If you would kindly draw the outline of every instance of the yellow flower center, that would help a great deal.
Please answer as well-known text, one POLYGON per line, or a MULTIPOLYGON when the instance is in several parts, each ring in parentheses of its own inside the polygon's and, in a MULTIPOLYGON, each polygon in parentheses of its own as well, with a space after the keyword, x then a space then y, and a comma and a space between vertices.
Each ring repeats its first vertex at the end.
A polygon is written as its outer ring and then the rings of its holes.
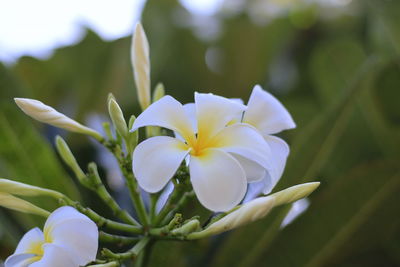
POLYGON ((191 149, 190 154, 193 156, 203 156, 201 155, 205 152, 204 151, 210 148, 217 147, 217 143, 215 139, 211 138, 207 138, 208 136, 198 134, 197 137, 189 141, 188 140, 188 145, 190 148, 191 149))
POLYGON ((44 244, 48 243, 52 243, 52 241, 53 241, 49 230, 47 229, 45 229, 44 234, 44 241, 42 241, 32 242, 26 251, 26 253, 32 254, 36 255, 36 256, 32 258, 32 262, 34 262, 38 261, 42 258, 44 253, 43 246, 44 244))
POLYGON ((46 243, 43 241, 37 241, 39 242, 35 242, 31 243, 29 247, 26 252, 27 253, 37 255, 31 260, 35 261, 39 261, 42 257, 44 252, 43 249, 43 245, 46 243))

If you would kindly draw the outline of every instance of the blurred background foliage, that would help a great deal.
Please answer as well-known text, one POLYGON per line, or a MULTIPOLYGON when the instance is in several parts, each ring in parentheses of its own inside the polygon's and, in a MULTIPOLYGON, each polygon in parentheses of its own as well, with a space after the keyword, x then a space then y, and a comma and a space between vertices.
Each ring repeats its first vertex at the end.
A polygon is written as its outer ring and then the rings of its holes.
MULTIPOLYGON (((228 97, 239 97, 247 101, 253 85, 259 84, 278 97, 290 111, 298 125, 297 129, 281 134, 292 147, 286 170, 276 190, 307 181, 321 181, 321 186, 310 198, 310 208, 283 229, 281 224, 290 207, 278 208, 263 220, 215 238, 193 242, 158 242, 150 257, 150 266, 400 266, 400 107, 400 2, 393 0, 337 0, 338 5, 326 4, 333 1, 291 1, 273 0, 225 1, 217 13, 209 16, 190 13, 176 0, 148 0, 141 17, 150 42, 153 86, 162 80, 168 93, 183 102, 193 101, 193 91, 210 92, 228 97)), ((78 120, 94 126, 98 117, 106 114, 106 99, 109 91, 114 94, 127 115, 139 113, 130 64, 130 37, 110 42, 102 41, 94 32, 89 30, 81 42, 73 46, 60 48, 46 61, 25 56, 12 66, 0 65, 0 173, 2 177, 56 189, 78 199, 79 189, 86 202, 100 212, 106 212, 96 198, 76 186, 71 176, 57 158, 52 146, 56 134, 64 135, 83 166, 103 153, 84 137, 64 132, 35 122, 23 115, 13 103, 12 97, 26 97, 39 99, 78 120)), ((23 232, 42 221, 35 217, 22 215, 2 209, 0 213, 0 242, 2 259, 9 255, 23 232)), ((113 180, 113 171, 108 170, 111 185, 119 200, 124 202, 124 189, 113 180)), ((39 199, 39 204, 48 209, 54 208, 57 204, 39 199)), ((103 173, 112 167, 107 157, 103 158, 103 173)))

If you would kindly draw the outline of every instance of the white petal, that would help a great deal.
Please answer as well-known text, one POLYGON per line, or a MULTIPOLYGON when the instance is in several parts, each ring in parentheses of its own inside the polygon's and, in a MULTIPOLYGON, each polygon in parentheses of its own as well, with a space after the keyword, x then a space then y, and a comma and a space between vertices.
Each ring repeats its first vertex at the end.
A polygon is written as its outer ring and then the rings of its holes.
POLYGON ((224 128, 223 130, 218 133, 218 135, 213 138, 211 142, 212 147, 216 147, 230 153, 234 153, 253 161, 265 168, 271 167, 271 159, 270 161, 271 152, 269 146, 262 136, 252 127, 247 124, 238 123, 224 128))
POLYGON ((53 244, 46 244, 43 246, 44 250, 44 254, 42 258, 38 261, 33 263, 28 267, 78 267, 86 264, 87 262, 84 264, 77 263, 75 256, 70 255, 62 246, 60 246, 53 244))
POLYGON ((246 174, 247 181, 249 182, 253 182, 261 180, 265 175, 266 171, 267 170, 255 162, 246 158, 243 157, 236 154, 233 154, 234 158, 239 162, 241 166, 244 170, 246 174))
POLYGON ((24 253, 22 254, 14 254, 8 257, 5 262, 4 265, 4 267, 27 267, 32 263, 35 261, 39 260, 38 259, 35 254, 30 254, 24 253))
POLYGON ((162 192, 159 197, 156 204, 156 211, 157 213, 163 208, 167 201, 170 195, 173 191, 174 190, 174 186, 172 182, 167 183, 167 184, 162 192))
MULTIPOLYGON (((193 103, 188 103, 182 106, 186 115, 189 119, 191 123, 192 128, 195 134, 196 132, 197 134, 197 126, 196 111, 195 104, 193 103)), ((179 133, 175 132, 174 133, 175 137, 180 140, 184 142, 185 142, 185 140, 179 133)))
POLYGON ((91 261, 93 261, 96 257, 98 246, 98 229, 95 223, 86 216, 80 213, 73 208, 65 206, 58 209, 51 214, 45 224, 44 231, 45 237, 51 240, 51 243, 63 247, 71 256, 72 254, 74 259, 79 265, 84 265, 91 261))
POLYGON ((262 192, 265 186, 263 180, 259 180, 261 181, 253 182, 248 184, 248 189, 244 198, 243 203, 246 203, 258 197, 262 192))
POLYGON ((164 136, 156 136, 148 139, 139 144, 136 148, 133 154, 133 171, 139 184, 145 191, 153 193, 161 190, 168 182, 172 177, 188 153, 188 147, 182 142, 175 138, 164 136))
POLYGON ((281 229, 285 227, 290 224, 296 219, 303 213, 307 210, 310 204, 310 202, 307 198, 303 198, 298 200, 293 203, 291 208, 282 222, 280 227, 281 229))
POLYGON ((237 205, 242 199, 246 191, 247 183, 244 171, 238 162, 229 154, 217 149, 209 149, 204 151, 201 156, 191 157, 189 166, 192 185, 197 197, 202 205, 213 211, 228 211, 237 205))
POLYGON ((18 245, 14 254, 31 253, 33 253, 32 249, 39 244, 43 243, 44 241, 44 236, 42 231, 38 228, 33 228, 24 235, 20 241, 18 245))
POLYGON ((197 133, 197 124, 196 111, 196 107, 194 103, 188 103, 184 105, 183 106, 184 110, 187 116, 190 120, 192 127, 195 133, 197 133))
POLYGON ((256 85, 253 90, 248 103, 248 107, 245 113, 242 121, 248 123, 254 126, 258 129, 264 134, 272 134, 280 132, 280 131, 295 128, 296 126, 291 116, 284 106, 272 95, 264 90, 258 85, 256 85))
POLYGON ((63 206, 53 211, 47 220, 44 227, 44 231, 45 235, 55 227, 60 224, 64 223, 66 220, 75 219, 83 220, 87 220, 91 221, 87 216, 79 212, 75 209, 69 206, 63 206))
POLYGON ((229 99, 240 104, 244 104, 244 101, 240 98, 231 98, 229 99))
POLYGON ((144 111, 138 116, 133 125, 131 131, 133 131, 141 127, 146 126, 158 126, 166 128, 174 131, 180 134, 186 140, 194 138, 194 132, 190 120, 186 114, 182 104, 170 96, 167 95, 152 104, 144 111))
POLYGON ((207 94, 195 93, 195 101, 198 125, 198 134, 199 138, 207 139, 212 137, 223 128, 231 121, 237 118, 246 108, 245 106, 234 101, 223 97, 211 94, 207 94))
POLYGON ((268 171, 263 179, 264 186, 263 193, 266 194, 270 193, 282 176, 286 163, 287 158, 289 153, 289 147, 286 142, 279 138, 274 136, 264 136, 264 138, 268 144, 271 150, 271 158, 272 164, 268 171))

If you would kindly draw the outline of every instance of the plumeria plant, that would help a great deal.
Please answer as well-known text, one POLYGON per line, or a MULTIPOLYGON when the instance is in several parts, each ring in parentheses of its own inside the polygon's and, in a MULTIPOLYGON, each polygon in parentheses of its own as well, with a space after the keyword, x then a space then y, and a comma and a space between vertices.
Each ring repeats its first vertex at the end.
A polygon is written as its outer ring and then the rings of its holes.
POLYGON ((211 94, 194 93, 194 102, 183 105, 165 92, 161 84, 157 85, 151 97, 149 47, 145 34, 139 22, 132 40, 132 61, 139 102, 143 111, 137 118, 132 115, 127 123, 124 115, 115 98, 111 94, 108 99, 108 109, 115 132, 111 132, 111 124, 103 123, 105 135, 81 124, 37 100, 16 98, 16 103, 26 114, 39 121, 70 131, 90 136, 110 151, 115 156, 125 180, 136 214, 131 214, 124 210, 111 195, 100 176, 95 163, 90 163, 86 171, 82 170, 65 141, 60 137, 56 137, 56 147, 62 159, 73 172, 80 184, 95 193, 113 213, 114 218, 108 218, 59 192, 6 179, 0 179, 0 206, 46 217, 46 222, 42 231, 38 228, 31 229, 23 236, 14 253, 5 262, 6 267, 44 266, 71 267, 85 266, 112 267, 135 261, 138 267, 143 261, 143 255, 150 245, 160 239, 181 240, 192 240, 210 237, 257 220, 267 215, 273 207, 294 202, 307 196, 319 186, 318 182, 300 184, 275 193, 269 194, 282 176, 289 152, 286 142, 273 135, 281 131, 294 128, 295 124, 289 113, 278 100, 259 86, 254 87, 247 105, 237 99, 230 99, 211 94), (21 198, 26 196, 48 196, 62 206, 51 213, 21 198), (190 217, 182 213, 185 206, 196 205, 195 197, 212 214, 211 218, 190 217), (249 190, 249 184, 256 192, 256 198, 242 202, 249 190), (143 200, 142 189, 150 195, 148 203, 143 200), (119 247, 120 251, 112 251, 109 247, 119 247), (139 136, 139 128, 144 128, 143 135, 139 136))

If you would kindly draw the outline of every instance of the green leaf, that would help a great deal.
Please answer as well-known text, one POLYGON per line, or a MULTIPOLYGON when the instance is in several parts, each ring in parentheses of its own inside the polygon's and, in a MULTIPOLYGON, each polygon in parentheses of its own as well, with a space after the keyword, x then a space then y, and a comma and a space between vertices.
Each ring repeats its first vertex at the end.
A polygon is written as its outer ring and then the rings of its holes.
MULTIPOLYGON (((382 63, 378 60, 374 58, 370 58, 361 67, 352 81, 337 100, 316 118, 296 136, 291 147, 292 152, 284 175, 275 191, 303 182, 318 180, 324 180, 317 176, 326 166, 333 154, 334 150, 347 128, 355 107, 355 98, 363 89, 367 89, 369 84, 374 76, 370 73, 375 73, 380 67, 382 63), (369 76, 371 80, 364 78, 369 76)), ((214 262, 214 266, 222 266, 222 263, 228 262, 234 265, 239 262, 249 263, 253 258, 257 258, 264 253, 276 236, 279 226, 286 214, 288 210, 281 210, 283 211, 271 213, 268 217, 276 217, 274 222, 269 222, 269 218, 234 232, 228 237, 224 245, 221 246, 214 262), (243 243, 251 252, 250 254, 243 250, 243 243), (236 251, 233 256, 228 256, 230 251, 236 251), (270 229, 270 225, 276 225, 270 229)))
POLYGON ((339 177, 331 184, 327 184, 324 189, 317 196, 312 199, 313 204, 304 216, 284 230, 276 240, 271 244, 270 249, 257 258, 252 259, 251 264, 240 266, 251 266, 267 264, 273 266, 326 266, 342 254, 346 253, 342 248, 349 242, 354 242, 353 234, 368 221, 373 219, 372 215, 381 208, 383 203, 400 189, 400 169, 395 160, 382 162, 368 163, 358 167, 346 175, 339 177))
MULTIPOLYGON (((10 104, 3 104, 0 110, 0 141, 0 156, 0 171, 1 177, 38 186, 56 190, 66 194, 72 198, 79 200, 79 194, 72 180, 66 174, 58 160, 57 156, 50 146, 48 142, 43 139, 26 117, 15 107, 10 104)), ((56 208, 58 203, 39 198, 35 203, 41 207, 50 210, 56 208)))

